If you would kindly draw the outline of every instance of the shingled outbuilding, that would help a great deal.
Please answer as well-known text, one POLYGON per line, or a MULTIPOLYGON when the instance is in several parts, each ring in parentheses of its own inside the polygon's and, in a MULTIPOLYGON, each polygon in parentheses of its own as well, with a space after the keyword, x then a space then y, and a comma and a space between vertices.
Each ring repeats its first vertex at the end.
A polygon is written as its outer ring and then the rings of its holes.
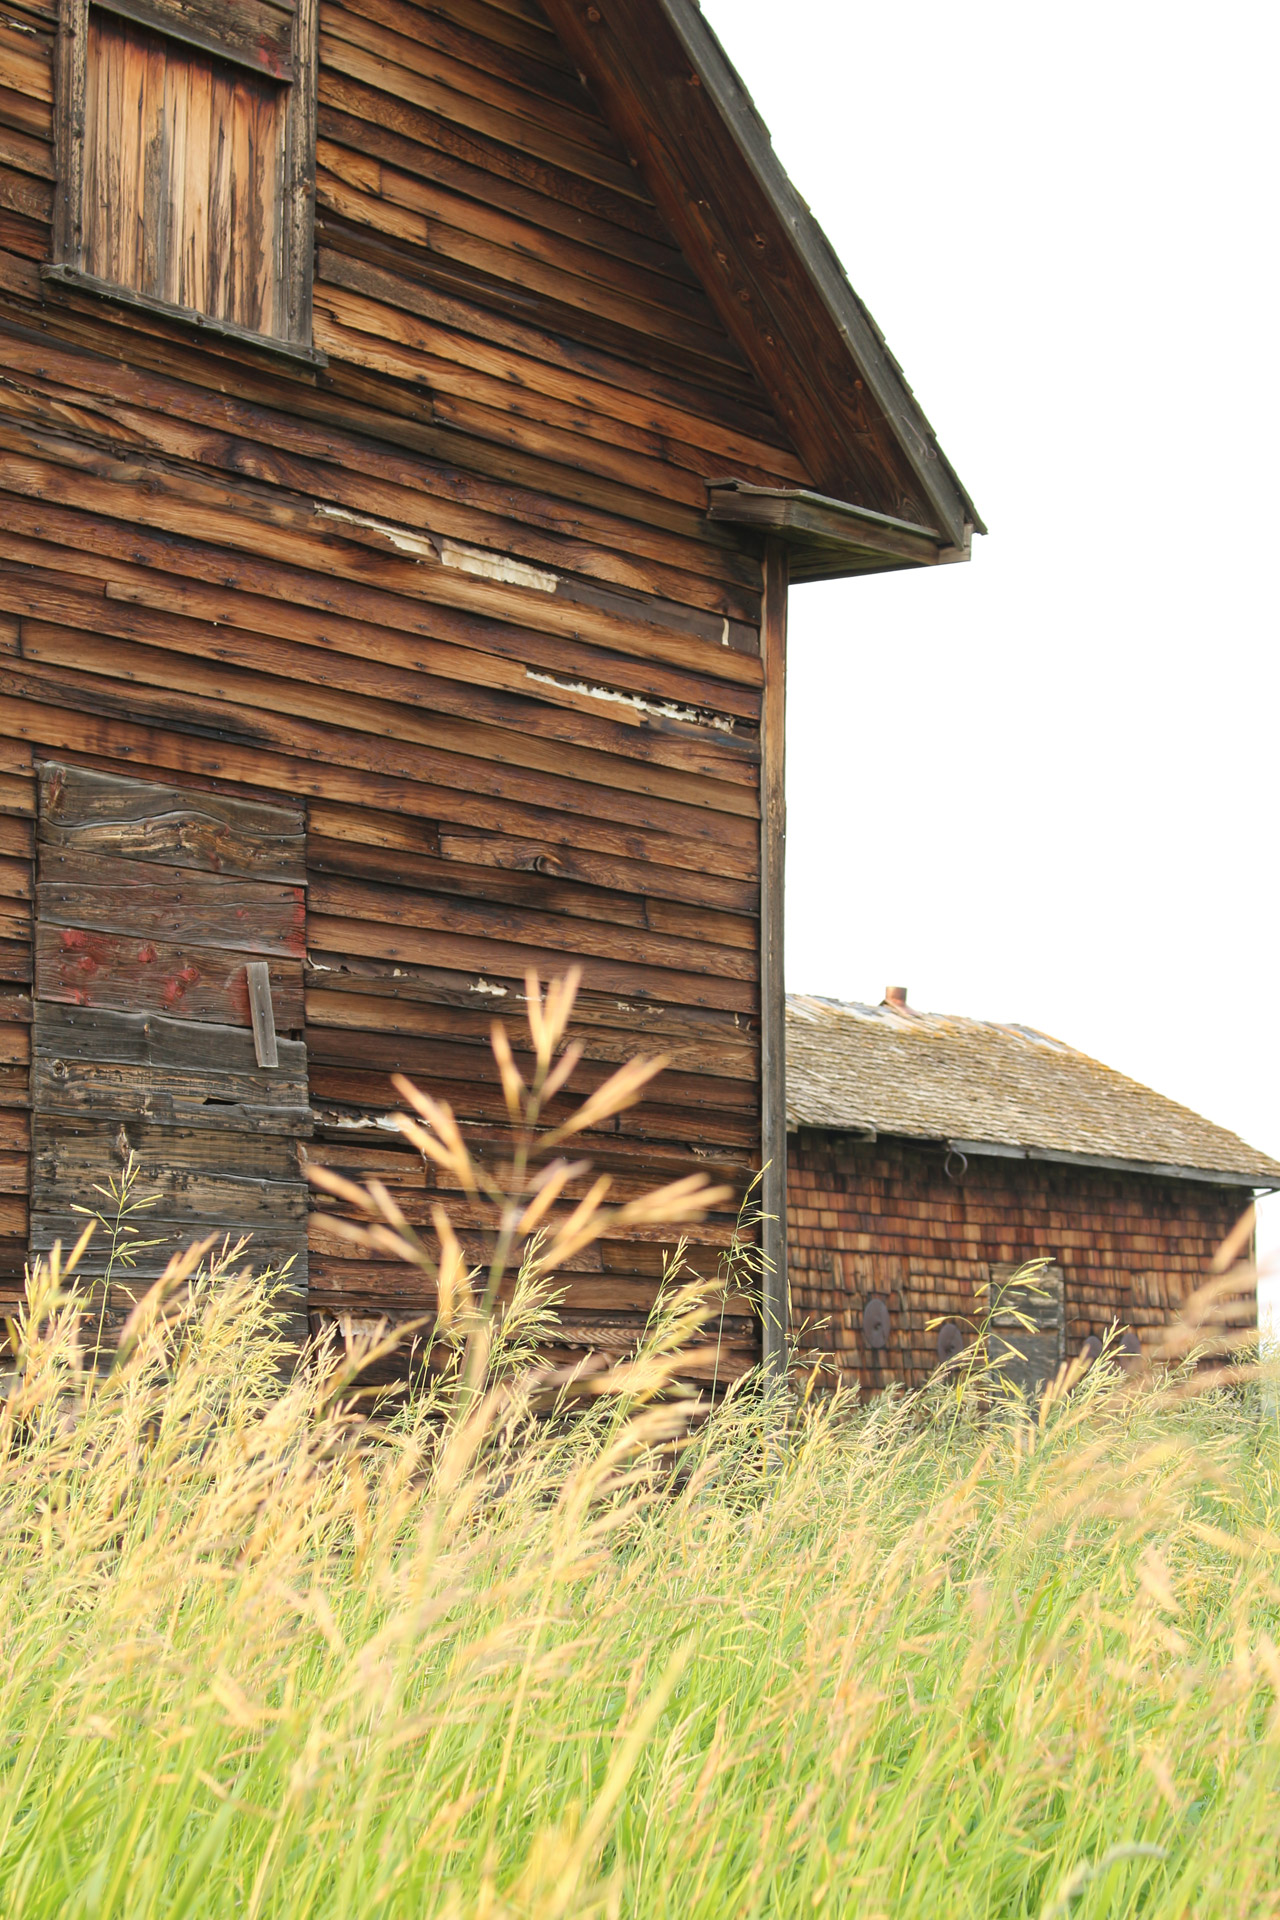
POLYGON ((878 1007, 793 994, 788 998, 789 1264, 796 1337, 834 1378, 872 1390, 891 1380, 918 1385, 966 1338, 979 1288, 1002 1285, 1024 1261, 1047 1260, 1041 1294, 1021 1301, 1038 1324, 1028 1382, 1118 1326, 1133 1350, 1175 1316, 1258 1191, 1280 1188, 1280 1164, 1216 1125, 1056 1039, 1025 1026, 919 1012, 893 987, 878 1007))
MULTIPOLYGON (((963 561, 980 522, 891 355, 796 191, 695 0, 6 0, 0 25, 0 973, 3 977, 0 1281, 16 1303, 27 1258, 79 1227, 71 1208, 137 1152, 157 1261, 184 1235, 252 1229, 259 1252, 295 1260, 298 1324, 417 1317, 432 1305, 401 1270, 354 1256, 302 1179, 305 1154, 389 1183, 411 1219, 429 1221, 432 1177, 385 1125, 398 1069, 449 1097, 480 1151, 502 1154, 507 1114, 486 1044, 494 1011, 518 1015, 526 970, 581 966, 579 1095, 634 1052, 665 1050, 673 1064, 650 1101, 584 1146, 624 1192, 700 1168, 742 1190, 764 1164, 772 1270, 764 1306, 765 1356, 781 1356, 785 1142, 782 965, 784 695, 788 582, 963 561)), ((569 1346, 619 1350, 641 1326, 662 1269, 661 1230, 640 1228, 566 1275, 569 1346)), ((741 1299, 726 1314, 721 1379, 760 1356, 760 1324, 741 1299)), ((695 1234, 694 1257, 713 1265, 733 1229, 732 1207, 695 1234)))

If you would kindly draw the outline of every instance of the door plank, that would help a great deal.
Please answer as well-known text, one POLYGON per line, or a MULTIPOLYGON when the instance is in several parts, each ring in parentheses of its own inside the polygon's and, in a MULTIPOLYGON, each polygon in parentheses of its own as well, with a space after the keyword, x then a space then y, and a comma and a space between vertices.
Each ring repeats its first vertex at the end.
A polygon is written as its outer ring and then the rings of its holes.
MULTIPOLYGON (((283 1224, 305 1218, 308 1192, 300 1177, 296 1144, 291 1138, 265 1135, 244 1136, 93 1118, 83 1120, 37 1114, 34 1136, 32 1210, 47 1213, 68 1205, 71 1196, 79 1196, 75 1204, 112 1211, 109 1203, 93 1193, 109 1170, 118 1176, 131 1147, 138 1157, 138 1194, 159 1194, 159 1211, 168 1217, 247 1227, 283 1224)), ((151 1237, 145 1212, 137 1217, 144 1237, 151 1237)))
MULTIPOLYGON (((178 1015, 185 1020, 248 1028, 250 1024, 246 971, 247 952, 81 929, 38 924, 35 941, 36 994, 41 1000, 96 1008, 178 1015)), ((272 993, 279 1027, 287 1032, 303 1027, 302 964, 297 959, 270 959, 272 993)))
POLYGON ((296 1104, 305 1105, 306 1048, 301 1042, 278 1041, 279 1067, 271 1071, 258 1067, 252 1033, 241 1027, 199 1023, 135 1011, 121 1012, 37 1001, 34 1011, 33 1053, 40 1058, 151 1066, 236 1080, 264 1099, 276 1090, 293 1089, 299 1094, 296 1104))
POLYGON ((301 958, 305 952, 305 892, 301 887, 246 880, 234 875, 205 873, 191 868, 159 868, 151 862, 44 847, 41 854, 37 913, 44 924, 130 935, 140 940, 188 938, 201 945, 301 958))
POLYGON ((219 1132, 286 1135, 293 1139, 310 1137, 313 1125, 310 1108, 304 1104, 270 1105, 256 1088, 241 1088, 239 1076, 225 1075, 216 1095, 209 1091, 210 1076, 186 1074, 174 1068, 158 1071, 152 1067, 39 1059, 32 1067, 31 1098, 39 1113, 80 1119, 107 1118, 115 1124, 136 1120, 159 1125, 219 1132))
POLYGON ((109 855, 245 878, 305 883, 305 827, 301 810, 279 808, 218 794, 125 779, 88 768, 46 762, 39 768, 41 844, 70 851, 109 855))

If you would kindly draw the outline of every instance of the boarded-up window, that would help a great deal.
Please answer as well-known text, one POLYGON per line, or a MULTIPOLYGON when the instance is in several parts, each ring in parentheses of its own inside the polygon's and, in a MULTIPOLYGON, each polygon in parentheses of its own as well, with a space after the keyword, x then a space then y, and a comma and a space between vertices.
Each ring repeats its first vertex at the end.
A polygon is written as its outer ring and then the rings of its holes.
MULTIPOLYGON (((252 1255, 264 1266, 292 1259, 296 1336, 305 1337, 307 1196, 299 1149, 311 1130, 305 1044, 288 1036, 303 1027, 302 966, 305 942, 305 824, 301 811, 48 763, 39 768, 32 1069, 33 1159, 31 1235, 32 1254, 75 1239, 83 1223, 74 1205, 102 1206, 93 1189, 119 1176, 131 1149, 139 1163, 139 1192, 159 1196, 140 1221, 158 1245, 115 1278, 104 1321, 108 1328, 126 1313, 140 1285, 159 1273, 172 1250, 206 1234, 252 1234, 252 1255)), ((100 1233, 86 1270, 100 1273, 107 1245, 100 1233)))
POLYGON ((314 0, 109 0, 63 0, 71 21, 60 69, 61 258, 54 275, 231 330, 306 348, 310 337, 311 210, 308 180, 313 142, 314 0))

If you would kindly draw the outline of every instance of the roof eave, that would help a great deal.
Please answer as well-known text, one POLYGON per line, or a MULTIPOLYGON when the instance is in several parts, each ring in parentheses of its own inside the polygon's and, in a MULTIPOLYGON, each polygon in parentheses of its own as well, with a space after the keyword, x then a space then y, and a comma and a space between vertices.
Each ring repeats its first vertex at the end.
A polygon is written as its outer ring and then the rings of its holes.
POLYGON ((749 167, 788 230, 814 289, 818 292, 871 396, 894 428, 898 441, 952 546, 963 546, 967 534, 987 532, 973 501, 938 444, 937 437, 874 320, 852 286, 834 248, 780 162, 766 126, 696 0, 658 0, 749 167))
POLYGON ((1260 1168, 1244 1169, 1203 1168, 1177 1163, 1141 1161, 1136 1159, 926 1133, 910 1133, 899 1125, 885 1127, 862 1119, 839 1123, 805 1118, 791 1109, 788 1116, 788 1132, 833 1133, 854 1136, 862 1143, 888 1139, 904 1140, 915 1146, 934 1145, 969 1158, 984 1157, 1053 1164, 1139 1176, 1236 1187, 1258 1193, 1280 1190, 1280 1167, 1272 1174, 1260 1168))
POLYGON ((789 549, 791 580, 802 581, 967 561, 971 556, 972 527, 967 526, 961 545, 951 545, 937 528, 922 527, 808 490, 764 487, 734 479, 708 482, 709 519, 748 527, 783 541, 789 549))
POLYGON ((1139 1161, 1133 1159, 995 1142, 948 1138, 945 1143, 950 1149, 969 1157, 989 1156, 1066 1165, 1166 1179, 1177 1179, 1201 1183, 1230 1185, 1260 1191, 1280 1188, 1280 1169, 1272 1176, 1257 1168, 1249 1170, 1213 1169, 1172 1163, 1139 1161))
POLYGON ((695 0, 609 0, 608 6, 584 8, 574 0, 544 0, 544 11, 644 173, 655 199, 741 354, 761 382, 808 473, 812 487, 938 529, 946 546, 961 549, 983 524, 873 322, 853 291, 831 247, 775 156, 767 131, 695 0))

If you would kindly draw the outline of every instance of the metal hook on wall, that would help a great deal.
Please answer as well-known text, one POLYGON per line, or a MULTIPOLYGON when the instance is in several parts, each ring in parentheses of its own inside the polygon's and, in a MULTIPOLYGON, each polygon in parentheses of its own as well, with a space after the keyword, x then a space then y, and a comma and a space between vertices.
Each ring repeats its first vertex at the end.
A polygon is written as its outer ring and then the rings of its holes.
POLYGON ((948 1150, 944 1164, 944 1172, 949 1179, 957 1183, 962 1183, 967 1173, 968 1162, 966 1156, 952 1145, 948 1150), (954 1171, 952 1165, 953 1160, 959 1162, 959 1171, 954 1171))

